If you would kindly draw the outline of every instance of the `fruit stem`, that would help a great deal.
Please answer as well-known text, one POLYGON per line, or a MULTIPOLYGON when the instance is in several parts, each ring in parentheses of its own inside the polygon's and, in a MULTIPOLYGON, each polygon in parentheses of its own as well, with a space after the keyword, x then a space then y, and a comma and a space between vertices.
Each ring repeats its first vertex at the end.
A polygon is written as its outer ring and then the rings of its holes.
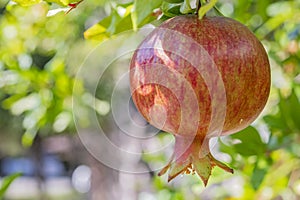
POLYGON ((197 1, 196 2, 196 15, 198 15, 201 5, 201 0, 197 1))

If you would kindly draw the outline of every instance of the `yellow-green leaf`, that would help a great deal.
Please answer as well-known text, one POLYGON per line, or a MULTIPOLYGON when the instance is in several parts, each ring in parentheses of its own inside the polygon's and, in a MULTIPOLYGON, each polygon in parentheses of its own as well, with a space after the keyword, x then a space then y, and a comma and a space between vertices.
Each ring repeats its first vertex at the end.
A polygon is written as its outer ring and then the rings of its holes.
POLYGON ((206 4, 201 6, 198 13, 199 19, 202 19, 208 11, 214 7, 217 2, 217 0, 210 0, 212 1, 208 1, 210 2, 206 4))
POLYGON ((102 41, 109 38, 114 35, 124 31, 132 29, 132 25, 131 16, 132 5, 129 6, 124 9, 126 9, 124 13, 120 15, 117 11, 118 10, 113 10, 112 14, 109 16, 105 18, 90 28, 86 31, 85 31, 84 35, 86 39, 92 39, 100 41, 102 41))
POLYGON ((76 0, 77 1, 72 0, 74 1, 70 0, 45 0, 48 2, 55 3, 63 6, 67 6, 69 3, 78 2, 79 0, 78 1, 76 0))
POLYGON ((40 0, 15 0, 13 1, 22 6, 29 6, 40 3, 42 1, 40 0))
POLYGON ((84 37, 87 39, 94 39, 103 41, 104 40, 108 38, 109 38, 109 36, 106 32, 107 29, 99 23, 94 25, 84 32, 84 37))

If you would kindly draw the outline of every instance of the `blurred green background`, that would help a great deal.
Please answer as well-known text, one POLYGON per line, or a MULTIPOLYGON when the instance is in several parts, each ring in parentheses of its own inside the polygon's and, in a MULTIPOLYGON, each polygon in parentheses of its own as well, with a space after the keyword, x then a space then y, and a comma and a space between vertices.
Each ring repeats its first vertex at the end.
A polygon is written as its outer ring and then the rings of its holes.
MULTIPOLYGON (((139 28, 149 24, 156 26, 166 19, 180 14, 194 12, 195 1, 171 0, 145 0, 127 1, 84 0, 69 13, 65 14, 75 1, 61 0, 40 1, 36 0, 20 0, 14 1, 0 0, 0 170, 1 182, 0 197, 7 199, 128 199, 154 200, 201 199, 206 200, 215 199, 300 200, 300 28, 300 1, 259 0, 219 0, 216 5, 220 12, 241 22, 248 26, 262 42, 268 52, 272 73, 272 87, 270 97, 265 109, 258 119, 251 126, 239 133, 218 139, 218 146, 212 151, 216 157, 228 163, 235 171, 234 176, 215 168, 206 189, 197 176, 186 175, 178 178, 170 183, 166 183, 166 177, 157 177, 156 172, 150 172, 146 174, 131 174, 119 172, 103 165, 90 155, 80 142, 74 121, 74 117, 84 126, 90 126, 88 118, 91 112, 96 111, 100 123, 104 126, 107 133, 113 137, 114 132, 110 101, 111 95, 116 79, 116 74, 128 70, 128 65, 118 64, 119 70, 109 70, 105 75, 94 97, 89 90, 89 84, 76 78, 76 73, 90 51, 102 42, 124 31, 139 28), (76 105, 80 105, 80 113, 73 113, 72 101, 77 101, 76 105), (91 105, 91 99, 96 101, 98 106, 91 105), (73 90, 75 81, 78 86, 73 90)), ((168 163, 169 156, 164 154, 154 157, 142 155, 137 164, 144 167, 157 163, 168 163)), ((156 143, 162 143, 173 138, 169 134, 159 134, 156 143)), ((123 45, 110 46, 106 51, 117 52, 123 45)), ((211 10, 208 15, 218 15, 217 10, 211 10)))

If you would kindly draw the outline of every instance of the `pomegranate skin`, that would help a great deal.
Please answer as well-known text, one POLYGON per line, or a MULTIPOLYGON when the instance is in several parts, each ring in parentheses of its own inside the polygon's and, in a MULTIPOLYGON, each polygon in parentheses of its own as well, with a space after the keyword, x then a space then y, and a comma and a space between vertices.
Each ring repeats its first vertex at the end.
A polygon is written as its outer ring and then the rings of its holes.
POLYGON ((243 129, 253 122, 261 112, 267 101, 270 89, 270 67, 267 54, 262 44, 246 26, 232 19, 224 17, 205 17, 199 21, 197 16, 178 16, 166 21, 146 37, 132 57, 130 68, 130 83, 133 101, 139 111, 149 123, 160 129, 175 135, 175 151, 169 164, 160 171, 159 176, 169 170, 169 181, 181 173, 192 173, 196 171, 206 185, 213 167, 217 166, 233 174, 233 170, 213 158, 208 147, 208 140, 212 137, 231 134, 243 129))
MULTIPOLYGON (((149 84, 151 81, 147 73, 156 65, 175 70, 181 74, 191 85, 197 97, 200 114, 198 126, 196 134, 205 135, 208 127, 211 122, 211 95, 203 78, 201 72, 189 63, 189 60, 184 60, 177 49, 180 49, 185 38, 174 38, 171 31, 178 32, 198 43, 202 48, 206 50, 205 55, 198 55, 199 59, 208 54, 215 63, 222 77, 226 93, 226 98, 219 99, 217 104, 221 104, 226 103, 226 117, 221 135, 226 135, 231 134, 243 129, 256 119, 266 104, 269 95, 270 87, 270 68, 268 58, 264 48, 260 42, 248 28, 240 23, 232 19, 223 17, 206 17, 200 21, 196 16, 180 16, 171 19, 165 22, 151 33, 134 53, 131 63, 131 67, 130 80, 132 88, 132 97, 135 104, 142 115, 153 125, 171 133, 181 135, 186 133, 178 131, 180 122, 189 124, 182 118, 180 99, 186 96, 184 87, 179 97, 176 97, 170 89, 159 84, 149 84), (167 118, 163 127, 152 120, 150 116, 150 111, 153 106, 159 104, 166 110, 167 118), (161 55, 161 53, 154 44, 160 39, 162 49, 173 46, 174 51, 170 52, 164 51, 165 55, 161 55), (170 34, 165 34, 166 29, 170 30, 170 34), (153 44, 152 48, 149 48, 149 44, 153 44)), ((183 49, 191 54, 197 54, 191 44, 189 49, 183 49)), ((175 84, 179 87, 182 87, 182 83, 178 81, 170 84, 175 84)), ((193 107, 189 116, 194 115, 195 108, 193 107)), ((161 77, 165 77, 169 74, 162 74, 161 77)), ((158 112, 157 115, 164 115, 158 112)))

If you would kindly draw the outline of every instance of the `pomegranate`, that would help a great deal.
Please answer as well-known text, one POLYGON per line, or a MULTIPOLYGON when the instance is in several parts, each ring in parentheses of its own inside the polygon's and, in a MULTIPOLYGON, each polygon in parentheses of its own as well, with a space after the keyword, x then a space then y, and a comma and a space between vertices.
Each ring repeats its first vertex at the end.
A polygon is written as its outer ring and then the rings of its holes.
POLYGON ((270 69, 268 57, 262 44, 246 26, 232 19, 224 17, 205 17, 200 20, 197 16, 191 15, 175 17, 164 22, 145 38, 133 55, 130 67, 130 83, 133 100, 138 110, 149 123, 162 130, 175 134, 175 149, 171 161, 159 172, 160 176, 169 170, 168 181, 183 173, 190 174, 198 173, 206 186, 213 167, 217 166, 233 174, 233 170, 213 157, 210 152, 208 143, 210 138, 232 134, 243 129, 256 119, 264 107, 268 98, 270 87, 270 69))

